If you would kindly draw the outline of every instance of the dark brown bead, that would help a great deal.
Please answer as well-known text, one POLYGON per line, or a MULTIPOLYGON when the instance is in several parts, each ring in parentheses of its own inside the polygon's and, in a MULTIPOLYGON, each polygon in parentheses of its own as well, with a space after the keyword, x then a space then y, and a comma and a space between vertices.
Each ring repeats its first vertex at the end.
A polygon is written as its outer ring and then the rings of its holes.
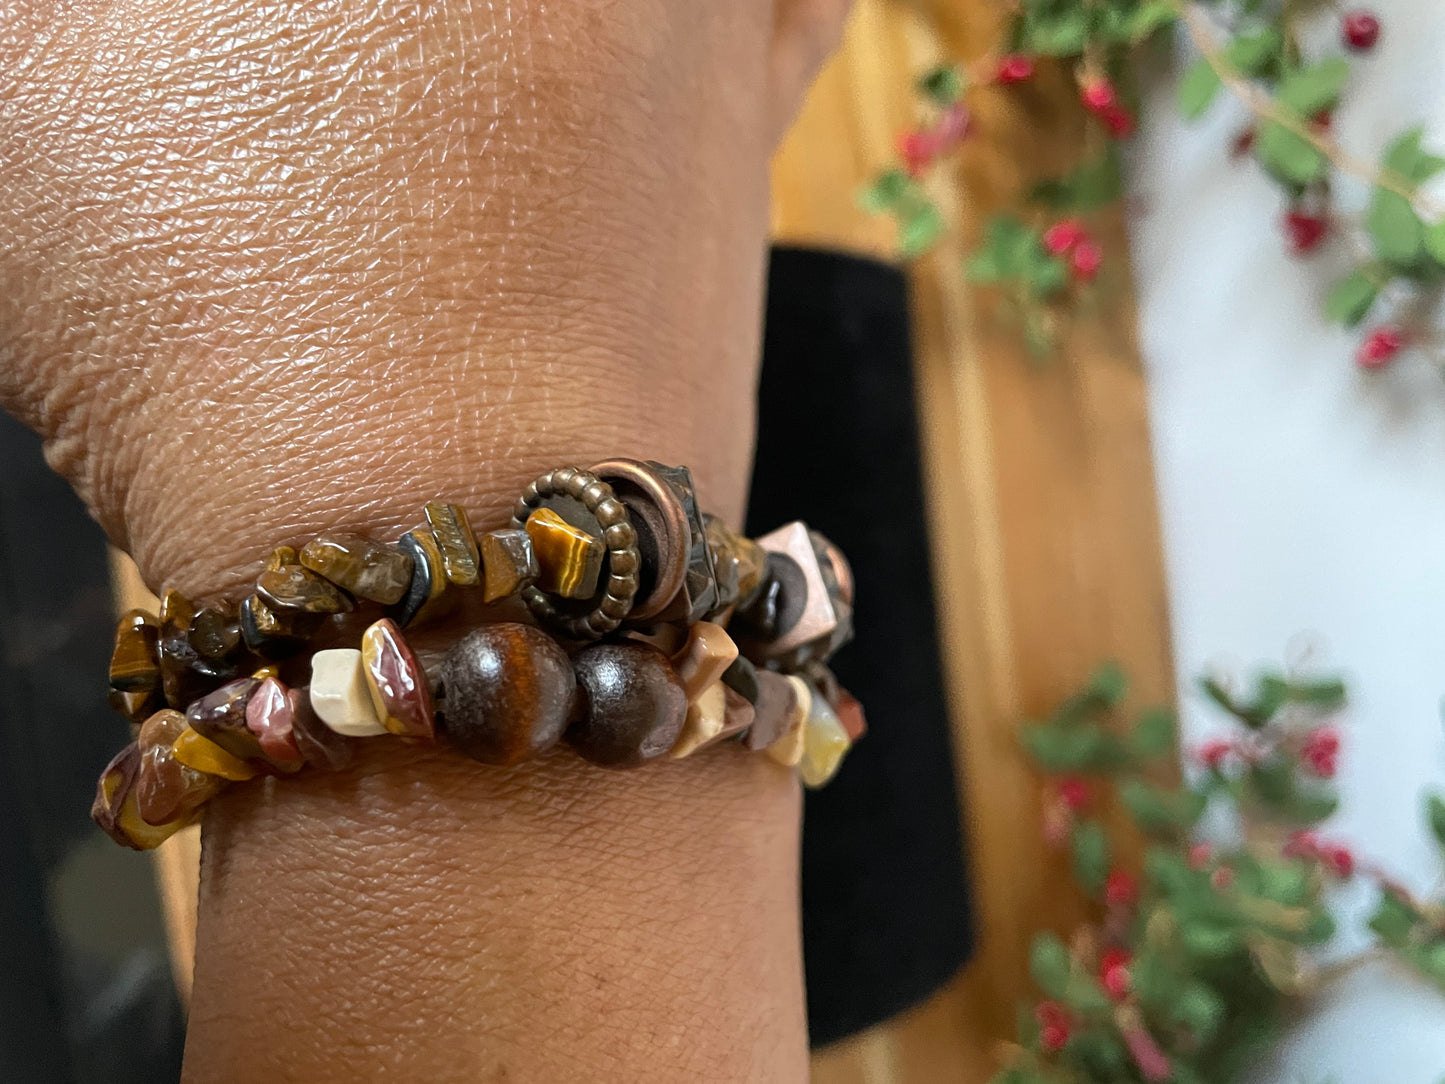
POLYGON ((756 705, 759 697, 759 674, 754 664, 740 655, 721 676, 723 683, 740 694, 751 704, 756 705))
POLYGON ((123 692, 112 689, 107 694, 107 704, 134 726, 139 726, 155 712, 166 706, 164 698, 158 686, 148 691, 142 692, 123 692))
POLYGON ((296 696, 292 703, 292 736, 306 764, 321 770, 334 771, 342 769, 350 763, 354 750, 354 740, 341 735, 326 725, 315 713, 310 704, 309 690, 304 687, 295 690, 296 696))
POLYGON ((109 672, 110 689, 125 693, 145 693, 155 688, 160 677, 159 650, 159 628, 155 617, 141 610, 130 610, 122 616, 117 625, 109 672))
POLYGON ((669 753, 683 727, 688 702, 682 683, 664 655, 643 643, 596 644, 578 653, 572 662, 583 694, 583 715, 568 733, 568 741, 589 761, 608 767, 630 767, 669 753))
POLYGON ((243 640, 248 649, 264 659, 282 659, 294 654, 305 645, 304 629, 297 627, 295 621, 278 615, 259 595, 250 595, 241 604, 239 623, 243 640))
POLYGON ((163 691, 168 706, 180 710, 236 676, 239 667, 226 660, 203 657, 190 642, 189 631, 196 615, 189 602, 176 591, 166 591, 163 597, 160 625, 160 665, 163 691))
POLYGON ((332 614, 350 612, 356 605, 345 593, 323 576, 298 564, 263 572, 256 581, 257 592, 274 611, 293 611, 312 614, 332 614))
POLYGON ((186 708, 185 717, 190 727, 234 756, 256 765, 269 765, 269 761, 261 749, 258 738, 247 726, 246 707, 250 696, 260 683, 255 678, 247 677, 229 683, 194 701, 186 708))
POLYGON ((572 715, 576 698, 576 682, 570 660, 560 646, 540 628, 518 623, 497 623, 476 628, 450 649, 439 668, 443 700, 440 729, 457 749, 486 764, 513 764, 544 752, 561 740, 572 715))

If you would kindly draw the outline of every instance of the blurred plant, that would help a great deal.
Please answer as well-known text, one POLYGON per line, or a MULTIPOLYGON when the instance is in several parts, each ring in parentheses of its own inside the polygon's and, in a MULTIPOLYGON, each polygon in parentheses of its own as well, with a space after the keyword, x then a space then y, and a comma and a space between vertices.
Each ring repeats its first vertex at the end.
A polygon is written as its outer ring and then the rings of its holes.
MULTIPOLYGON (((1070 852, 1077 886, 1097 904, 1098 919, 1063 939, 1051 931, 1038 934, 1031 948, 1031 973, 1044 998, 1021 1011, 1018 1042, 1010 1047, 994 1084, 1073 1082, 1217 1084, 1235 1079, 1270 1046, 1293 1005, 1378 949, 1323 968, 1310 951, 1331 939, 1336 927, 1326 897, 1331 883, 1368 877, 1381 893, 1370 923, 1382 948, 1445 989, 1445 902, 1421 900, 1316 828, 1338 807, 1334 784, 1341 739, 1333 720, 1346 702, 1345 686, 1333 678, 1303 680, 1266 672, 1245 695, 1210 677, 1200 687, 1233 723, 1233 734, 1193 749, 1191 780, 1177 785, 1157 781, 1178 756, 1175 718, 1168 710, 1146 710, 1123 732, 1111 723, 1127 691, 1122 671, 1109 665, 1046 721, 1024 727, 1021 740, 1048 777, 1042 827, 1047 840, 1070 852), (1141 875, 1115 864, 1110 834, 1093 812, 1110 790, 1148 841, 1141 875), (1194 829, 1208 812, 1237 842, 1228 846, 1199 842, 1194 829)), ((1445 848, 1445 800, 1431 796, 1426 804, 1430 828, 1445 848)))
POLYGON ((1352 244, 1357 266, 1332 288, 1326 306, 1327 317, 1351 328, 1376 320, 1361 340, 1356 361, 1367 370, 1386 369, 1407 346, 1440 353, 1430 317, 1445 290, 1445 206, 1421 191, 1445 166, 1445 160, 1422 149, 1420 128, 1409 129, 1391 141, 1380 164, 1369 162, 1337 143, 1332 125, 1352 69, 1344 54, 1369 54, 1381 36, 1380 19, 1365 9, 1340 12, 1332 1, 1309 0, 1019 0, 998 48, 974 63, 938 67, 918 81, 930 122, 899 137, 900 165, 879 175, 860 196, 864 207, 897 218, 901 253, 909 258, 925 253, 949 228, 924 185, 930 171, 960 146, 972 129, 967 101, 974 94, 997 94, 1031 79, 1042 63, 1067 63, 1077 84, 1088 150, 1068 173, 1020 193, 1015 210, 992 221, 966 267, 971 280, 997 289, 1018 312, 1024 334, 1036 354, 1048 353, 1077 296, 1092 286, 1106 254, 1091 237, 1087 219, 1122 197, 1118 143, 1135 133, 1137 102, 1130 65, 1143 43, 1181 26, 1200 55, 1179 80, 1178 104, 1186 117, 1199 118, 1224 90, 1244 104, 1252 121, 1232 139, 1231 155, 1252 158, 1277 185, 1283 200, 1281 230, 1290 253, 1304 259, 1333 242, 1352 244), (1372 194, 1364 221, 1352 222, 1335 205, 1334 191, 1343 176, 1364 184, 1372 194), (1334 56, 1309 56, 1302 40, 1307 27, 1324 18, 1337 20, 1339 45, 1334 56))

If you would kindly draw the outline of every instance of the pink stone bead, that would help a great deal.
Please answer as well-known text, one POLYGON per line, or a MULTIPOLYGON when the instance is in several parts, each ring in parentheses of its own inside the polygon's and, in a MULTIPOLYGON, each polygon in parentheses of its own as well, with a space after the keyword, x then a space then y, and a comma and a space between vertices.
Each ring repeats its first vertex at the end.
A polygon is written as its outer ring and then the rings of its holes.
POLYGON ((303 757, 295 737, 293 726, 300 695, 273 677, 267 677, 254 691, 246 704, 246 727, 255 736, 263 753, 284 770, 298 770, 303 762, 303 757))
POLYGON ((363 635, 361 651, 364 671, 377 714, 388 731, 401 736, 430 742, 435 741, 435 708, 425 672, 397 626, 389 619, 383 618, 369 627, 363 635))

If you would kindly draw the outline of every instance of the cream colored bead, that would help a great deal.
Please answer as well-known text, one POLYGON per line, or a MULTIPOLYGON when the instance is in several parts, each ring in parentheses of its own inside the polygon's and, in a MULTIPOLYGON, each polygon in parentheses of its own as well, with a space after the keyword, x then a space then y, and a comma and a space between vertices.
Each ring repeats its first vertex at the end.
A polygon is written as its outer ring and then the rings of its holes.
POLYGON ((689 703, 683 728, 669 755, 673 758, 683 758, 717 738, 723 731, 727 709, 726 687, 716 680, 702 692, 696 699, 689 703))
POLYGON ((794 687, 796 699, 791 716, 781 737, 766 748, 766 754, 779 764, 790 767, 797 766, 804 756, 807 721, 811 712, 813 693, 805 682, 793 675, 783 675, 794 687))
POLYGON ((804 753, 799 766, 800 777, 806 786, 816 788, 825 785, 836 773, 851 745, 851 740, 833 708, 822 695, 815 695, 812 701, 812 708, 805 727, 804 753))
POLYGON ((332 730, 347 737, 367 737, 385 734, 387 730, 378 718, 365 676, 361 653, 358 649, 343 648, 318 651, 313 657, 310 701, 315 714, 332 730))
POLYGON ((702 692, 715 684, 738 657, 739 650, 736 644, 722 627, 712 622, 699 621, 689 629, 687 643, 672 659, 674 668, 683 685, 690 704, 696 701, 702 692))

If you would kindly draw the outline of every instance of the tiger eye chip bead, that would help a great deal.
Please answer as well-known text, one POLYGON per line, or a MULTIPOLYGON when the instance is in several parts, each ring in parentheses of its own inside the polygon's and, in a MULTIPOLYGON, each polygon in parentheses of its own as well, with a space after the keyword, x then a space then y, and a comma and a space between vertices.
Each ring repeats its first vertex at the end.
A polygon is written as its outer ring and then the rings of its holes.
POLYGON ((540 572, 532 541, 526 530, 513 528, 489 532, 482 537, 480 545, 484 584, 483 597, 485 602, 491 603, 518 593, 535 582, 540 572))
POLYGON ((605 767, 631 767, 670 753, 682 731, 688 708, 686 691, 665 655, 644 644, 629 642, 596 644, 579 652, 572 661, 584 696, 582 716, 568 732, 567 739, 585 759, 605 767))
POLYGON ((365 676, 377 715, 387 730, 396 735, 428 742, 435 740, 435 710, 425 672, 397 626, 387 618, 368 626, 362 638, 361 653, 365 676))
POLYGON ((187 639, 193 649, 203 658, 210 660, 232 660, 238 653, 241 646, 241 634, 239 620, 231 614, 217 607, 207 607, 197 612, 187 631, 187 639))
POLYGON ((543 591, 568 599, 589 599, 595 594, 604 554, 602 541, 581 528, 573 526, 552 509, 543 507, 533 511, 526 521, 525 529, 531 541, 539 571, 537 586, 543 591))
POLYGON ((354 602, 333 583, 319 574, 299 564, 294 564, 263 572, 256 581, 257 594, 274 610, 326 615, 349 612, 355 608, 354 602))
POLYGON ((243 601, 240 608, 239 625, 243 641, 248 649, 264 659, 280 659, 295 654, 304 646, 305 640, 292 621, 275 612, 259 594, 253 594, 243 601))
POLYGON ((160 678, 159 639, 160 630, 156 619, 143 610, 130 610, 122 616, 117 626, 109 673, 110 687, 117 692, 146 693, 155 688, 160 678))
POLYGON ((464 509, 457 505, 434 501, 426 504, 424 510, 426 518, 442 555, 444 573, 448 581, 459 586, 474 586, 481 582, 480 560, 477 541, 464 509))
POLYGON ((293 560, 356 597, 387 605, 395 605, 403 599, 412 580, 414 558, 399 546, 392 546, 353 533, 339 533, 320 537, 308 543, 293 560))
POLYGON ((167 704, 182 711, 188 704, 236 676, 236 667, 229 660, 204 658, 190 642, 189 632, 196 615, 192 604, 176 590, 168 589, 163 594, 159 618, 160 630, 159 650, 162 686, 167 704))

